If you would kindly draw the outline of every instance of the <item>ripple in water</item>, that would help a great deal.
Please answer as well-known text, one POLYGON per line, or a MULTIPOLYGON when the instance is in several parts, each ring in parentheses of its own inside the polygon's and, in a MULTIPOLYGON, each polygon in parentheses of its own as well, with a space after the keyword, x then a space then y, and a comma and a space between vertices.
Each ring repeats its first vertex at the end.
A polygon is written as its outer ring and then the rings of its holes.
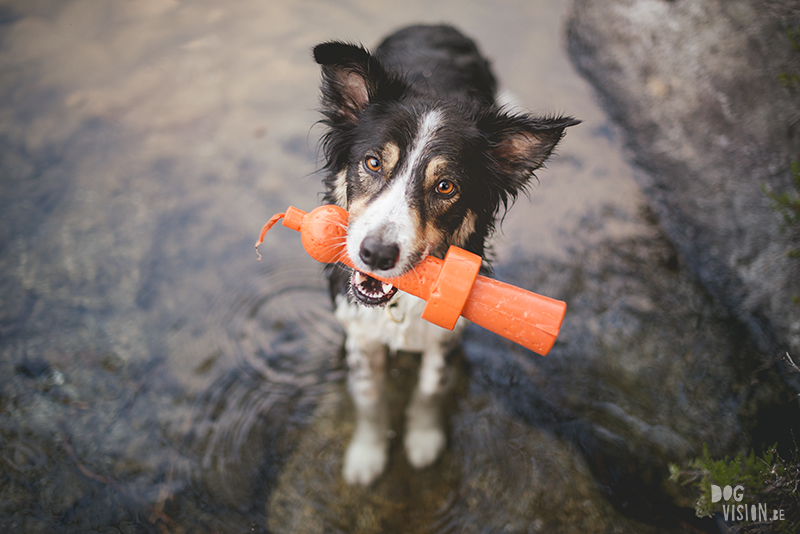
POLYGON ((337 357, 344 337, 333 316, 326 280, 318 264, 300 261, 265 260, 258 266, 259 274, 244 273, 206 302, 208 316, 219 321, 212 336, 213 350, 195 369, 195 373, 210 377, 210 385, 200 390, 183 425, 183 444, 197 461, 183 466, 184 474, 195 489, 245 509, 258 504, 259 494, 263 497, 320 397, 325 384, 342 378, 341 360, 337 357))

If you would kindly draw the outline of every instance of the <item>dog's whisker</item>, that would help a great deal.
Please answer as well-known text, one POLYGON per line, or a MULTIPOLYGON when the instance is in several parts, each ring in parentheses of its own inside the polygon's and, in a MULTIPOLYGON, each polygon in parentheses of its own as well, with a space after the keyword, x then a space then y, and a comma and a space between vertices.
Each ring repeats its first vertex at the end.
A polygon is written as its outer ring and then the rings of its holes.
POLYGON ((346 230, 347 228, 347 224, 343 223, 340 218, 333 215, 323 214, 320 218, 321 221, 326 223, 332 226, 340 228, 346 230))
POLYGON ((342 247, 338 250, 333 258, 333 263, 336 263, 337 265, 342 264, 342 260, 346 258, 347 257, 346 248, 342 247))
POLYGON ((418 285, 422 287, 423 285, 422 279, 418 272, 414 268, 411 272, 414 278, 418 285))

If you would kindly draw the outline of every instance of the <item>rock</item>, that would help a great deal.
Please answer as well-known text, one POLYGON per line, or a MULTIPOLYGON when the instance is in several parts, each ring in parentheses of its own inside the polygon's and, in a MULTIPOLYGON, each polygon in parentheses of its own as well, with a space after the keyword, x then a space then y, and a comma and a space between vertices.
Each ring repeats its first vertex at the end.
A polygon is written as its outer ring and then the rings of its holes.
POLYGON ((800 48, 786 33, 800 25, 800 8, 792 1, 721 0, 683 1, 647 0, 576 0, 569 16, 567 33, 570 56, 581 73, 591 82, 613 118, 621 125, 634 160, 641 168, 638 179, 659 220, 686 263, 712 295, 749 328, 760 350, 776 358, 788 351, 800 355, 800 310, 793 298, 800 294, 800 260, 787 257, 787 252, 800 247, 800 232, 787 226, 763 188, 778 193, 793 192, 791 164, 800 160, 800 84, 787 80, 800 73, 800 48))
POLYGON ((668 482, 668 464, 685 465, 707 446, 712 454, 722 457, 764 446, 788 436, 788 428, 797 428, 798 408, 775 366, 763 365, 756 346, 743 326, 702 288, 676 258, 677 253, 652 217, 637 218, 642 234, 620 239, 607 239, 572 257, 566 265, 529 258, 499 270, 500 277, 563 299, 570 304, 558 341, 547 358, 534 358, 510 343, 491 344, 480 331, 474 332, 483 348, 480 352, 465 351, 472 356, 472 367, 519 417, 537 428, 546 428, 575 445, 585 457, 597 481, 617 507, 628 515, 656 523, 670 519, 691 522, 694 495, 668 482), (770 409, 781 414, 773 419, 767 415, 770 409))
POLYGON ((388 391, 395 432, 387 470, 372 487, 348 486, 341 477, 342 458, 353 428, 353 413, 343 380, 333 384, 314 416, 311 426, 287 463, 270 498, 267 511, 269 531, 298 533, 331 531, 371 533, 394 532, 415 533, 449 531, 468 533, 495 532, 606 532, 634 526, 637 532, 664 532, 657 527, 633 521, 614 509, 594 482, 589 467, 571 441, 544 429, 529 425, 504 404, 480 377, 462 378, 450 412, 450 444, 443 457, 432 466, 416 472, 405 457, 402 441, 402 408, 413 386, 419 359, 406 353, 390 359, 388 391))

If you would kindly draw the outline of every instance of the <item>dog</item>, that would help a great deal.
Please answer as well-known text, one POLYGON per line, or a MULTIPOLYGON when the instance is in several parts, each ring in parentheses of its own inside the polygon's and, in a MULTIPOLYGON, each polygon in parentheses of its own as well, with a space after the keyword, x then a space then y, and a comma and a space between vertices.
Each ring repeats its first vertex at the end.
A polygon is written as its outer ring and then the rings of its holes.
POLYGON ((501 210, 507 210, 554 149, 568 127, 580 122, 566 115, 541 117, 509 111, 496 103, 497 82, 488 63, 472 40, 450 26, 410 26, 387 37, 372 53, 361 46, 338 41, 325 42, 313 48, 313 58, 321 67, 321 121, 326 128, 320 142, 325 156, 324 202, 340 205, 350 212, 345 247, 356 269, 338 266, 328 271, 336 316, 344 328, 349 391, 356 411, 355 431, 344 456, 343 473, 346 483, 369 485, 381 475, 387 463, 390 434, 388 408, 383 394, 387 350, 421 353, 420 376, 406 411, 405 452, 408 460, 415 469, 433 465, 446 446, 442 401, 454 385, 454 369, 447 357, 457 346, 466 321, 462 318, 451 332, 420 319, 425 302, 365 274, 369 272, 390 278, 404 274, 429 255, 441 258, 453 244, 486 258, 487 244, 501 210))

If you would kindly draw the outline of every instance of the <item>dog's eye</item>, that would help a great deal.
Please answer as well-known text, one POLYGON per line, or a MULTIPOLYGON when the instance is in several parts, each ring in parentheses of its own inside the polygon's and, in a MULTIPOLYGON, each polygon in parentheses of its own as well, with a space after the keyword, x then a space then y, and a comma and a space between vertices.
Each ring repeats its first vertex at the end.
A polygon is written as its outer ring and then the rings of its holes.
POLYGON ((452 181, 448 180, 440 180, 436 186, 436 190, 440 195, 448 197, 454 194, 455 190, 455 185, 452 181))
POLYGON ((372 172, 379 172, 381 169, 381 162, 377 157, 373 156, 367 156, 364 161, 364 165, 366 169, 372 172))

